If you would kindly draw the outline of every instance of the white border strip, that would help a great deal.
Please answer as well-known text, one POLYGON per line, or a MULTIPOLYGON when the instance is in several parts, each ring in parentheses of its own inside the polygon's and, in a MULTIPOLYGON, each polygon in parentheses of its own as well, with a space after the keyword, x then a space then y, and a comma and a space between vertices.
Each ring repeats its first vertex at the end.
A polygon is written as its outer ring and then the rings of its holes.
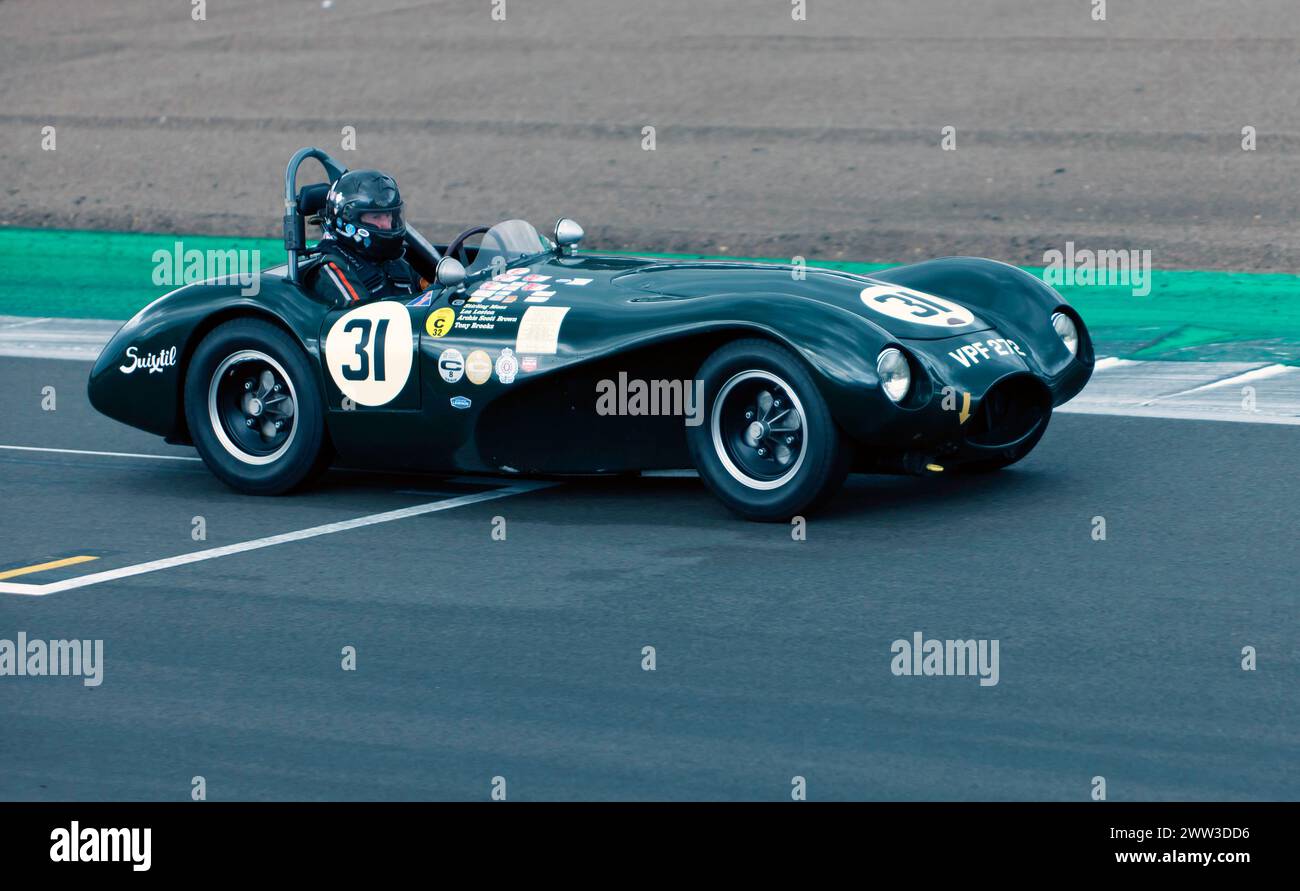
POLYGON ((40 317, 27 319, 15 322, 9 322, 4 324, 0 324, 0 330, 6 331, 51 321, 52 317, 40 317))
POLYGON ((1141 404, 1149 405, 1161 400, 1171 399, 1191 394, 1252 381, 1270 378, 1291 371, 1291 366, 1277 364, 1256 368, 1252 370, 1209 382, 1184 390, 1159 396, 1141 404))
POLYGON ((369 515, 281 534, 104 571, 61 581, 42 584, 0 582, 0 593, 34 596, 42 596, 259 549, 447 510, 476 503, 525 493, 555 486, 560 483, 539 481, 517 483, 507 488, 461 496, 381 513, 369 515))
POLYGON ((1132 360, 1108 356, 1097 358, 1094 365, 1094 373, 1113 368, 1138 364, 1138 360, 1132 360))
POLYGON ((1095 364, 1093 378, 1080 396, 1055 409, 1056 413, 1181 420, 1300 426, 1300 402, 1294 385, 1286 383, 1260 401, 1268 406, 1258 411, 1230 410, 1203 395, 1228 387, 1292 375, 1300 376, 1300 367, 1278 364, 1217 362, 1210 369, 1198 367, 1196 362, 1145 361, 1100 357, 1095 364), (1181 381, 1183 389, 1155 394, 1137 394, 1145 377, 1142 365, 1158 369, 1157 380, 1165 380, 1163 373, 1175 368, 1183 373, 1170 380, 1170 385, 1181 381), (1110 374, 1115 369, 1124 369, 1117 382, 1110 374))
POLYGON ((1259 413, 1214 411, 1189 408, 1163 406, 1159 403, 1148 406, 1129 406, 1076 404, 1072 402, 1055 408, 1053 413, 1066 414, 1083 414, 1116 417, 1129 417, 1166 420, 1207 421, 1269 425, 1300 426, 1300 416, 1290 416, 1259 413))

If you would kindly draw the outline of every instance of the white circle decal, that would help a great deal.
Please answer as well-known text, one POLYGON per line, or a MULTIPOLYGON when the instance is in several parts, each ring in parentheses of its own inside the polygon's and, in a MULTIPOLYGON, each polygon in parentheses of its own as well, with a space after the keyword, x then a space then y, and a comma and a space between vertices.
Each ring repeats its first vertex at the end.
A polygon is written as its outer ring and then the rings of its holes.
POLYGON ((335 322, 328 333, 325 346, 326 364, 332 379, 344 395, 361 405, 378 406, 391 402, 404 388, 412 368, 412 328, 408 311, 402 303, 394 301, 375 301, 358 307, 346 313, 335 322))
POLYGON ((464 371, 464 357, 460 351, 450 347, 441 353, 438 362, 438 368, 441 376, 447 383, 457 383, 461 378, 464 371))
POLYGON ((862 302, 868 307, 884 315, 906 322, 937 327, 958 327, 972 324, 975 320, 973 314, 963 306, 939 297, 896 285, 873 285, 863 289, 860 294, 862 302))

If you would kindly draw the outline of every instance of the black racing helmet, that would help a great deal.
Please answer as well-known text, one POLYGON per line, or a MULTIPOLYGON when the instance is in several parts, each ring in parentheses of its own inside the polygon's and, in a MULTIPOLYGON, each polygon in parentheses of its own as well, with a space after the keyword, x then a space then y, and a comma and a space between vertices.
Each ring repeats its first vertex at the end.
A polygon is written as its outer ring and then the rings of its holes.
POLYGON ((343 174, 332 186, 326 199, 322 223, 323 229, 344 247, 363 257, 379 261, 395 259, 402 256, 406 231, 403 205, 397 185, 393 178, 377 170, 354 170, 343 174))

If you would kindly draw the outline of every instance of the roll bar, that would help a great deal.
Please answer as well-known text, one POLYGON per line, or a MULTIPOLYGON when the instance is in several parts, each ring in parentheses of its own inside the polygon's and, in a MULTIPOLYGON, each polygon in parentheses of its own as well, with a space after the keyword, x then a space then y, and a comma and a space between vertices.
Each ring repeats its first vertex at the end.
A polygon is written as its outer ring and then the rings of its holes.
POLYGON ((289 161, 285 174, 285 187, 283 229, 284 245, 288 256, 287 277, 290 282, 298 284, 298 254, 306 249, 305 221, 297 200, 296 179, 299 167, 308 158, 314 158, 323 166, 331 184, 348 171, 346 167, 319 148, 310 147, 298 150, 289 161))

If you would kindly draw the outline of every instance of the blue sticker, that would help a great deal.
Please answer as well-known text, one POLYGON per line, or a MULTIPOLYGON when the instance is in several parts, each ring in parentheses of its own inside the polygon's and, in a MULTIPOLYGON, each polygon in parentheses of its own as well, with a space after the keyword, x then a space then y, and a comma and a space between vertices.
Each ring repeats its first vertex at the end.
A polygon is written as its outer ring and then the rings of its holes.
POLYGON ((458 396, 450 398, 450 403, 453 408, 460 409, 468 409, 471 405, 471 400, 463 396, 458 396))

